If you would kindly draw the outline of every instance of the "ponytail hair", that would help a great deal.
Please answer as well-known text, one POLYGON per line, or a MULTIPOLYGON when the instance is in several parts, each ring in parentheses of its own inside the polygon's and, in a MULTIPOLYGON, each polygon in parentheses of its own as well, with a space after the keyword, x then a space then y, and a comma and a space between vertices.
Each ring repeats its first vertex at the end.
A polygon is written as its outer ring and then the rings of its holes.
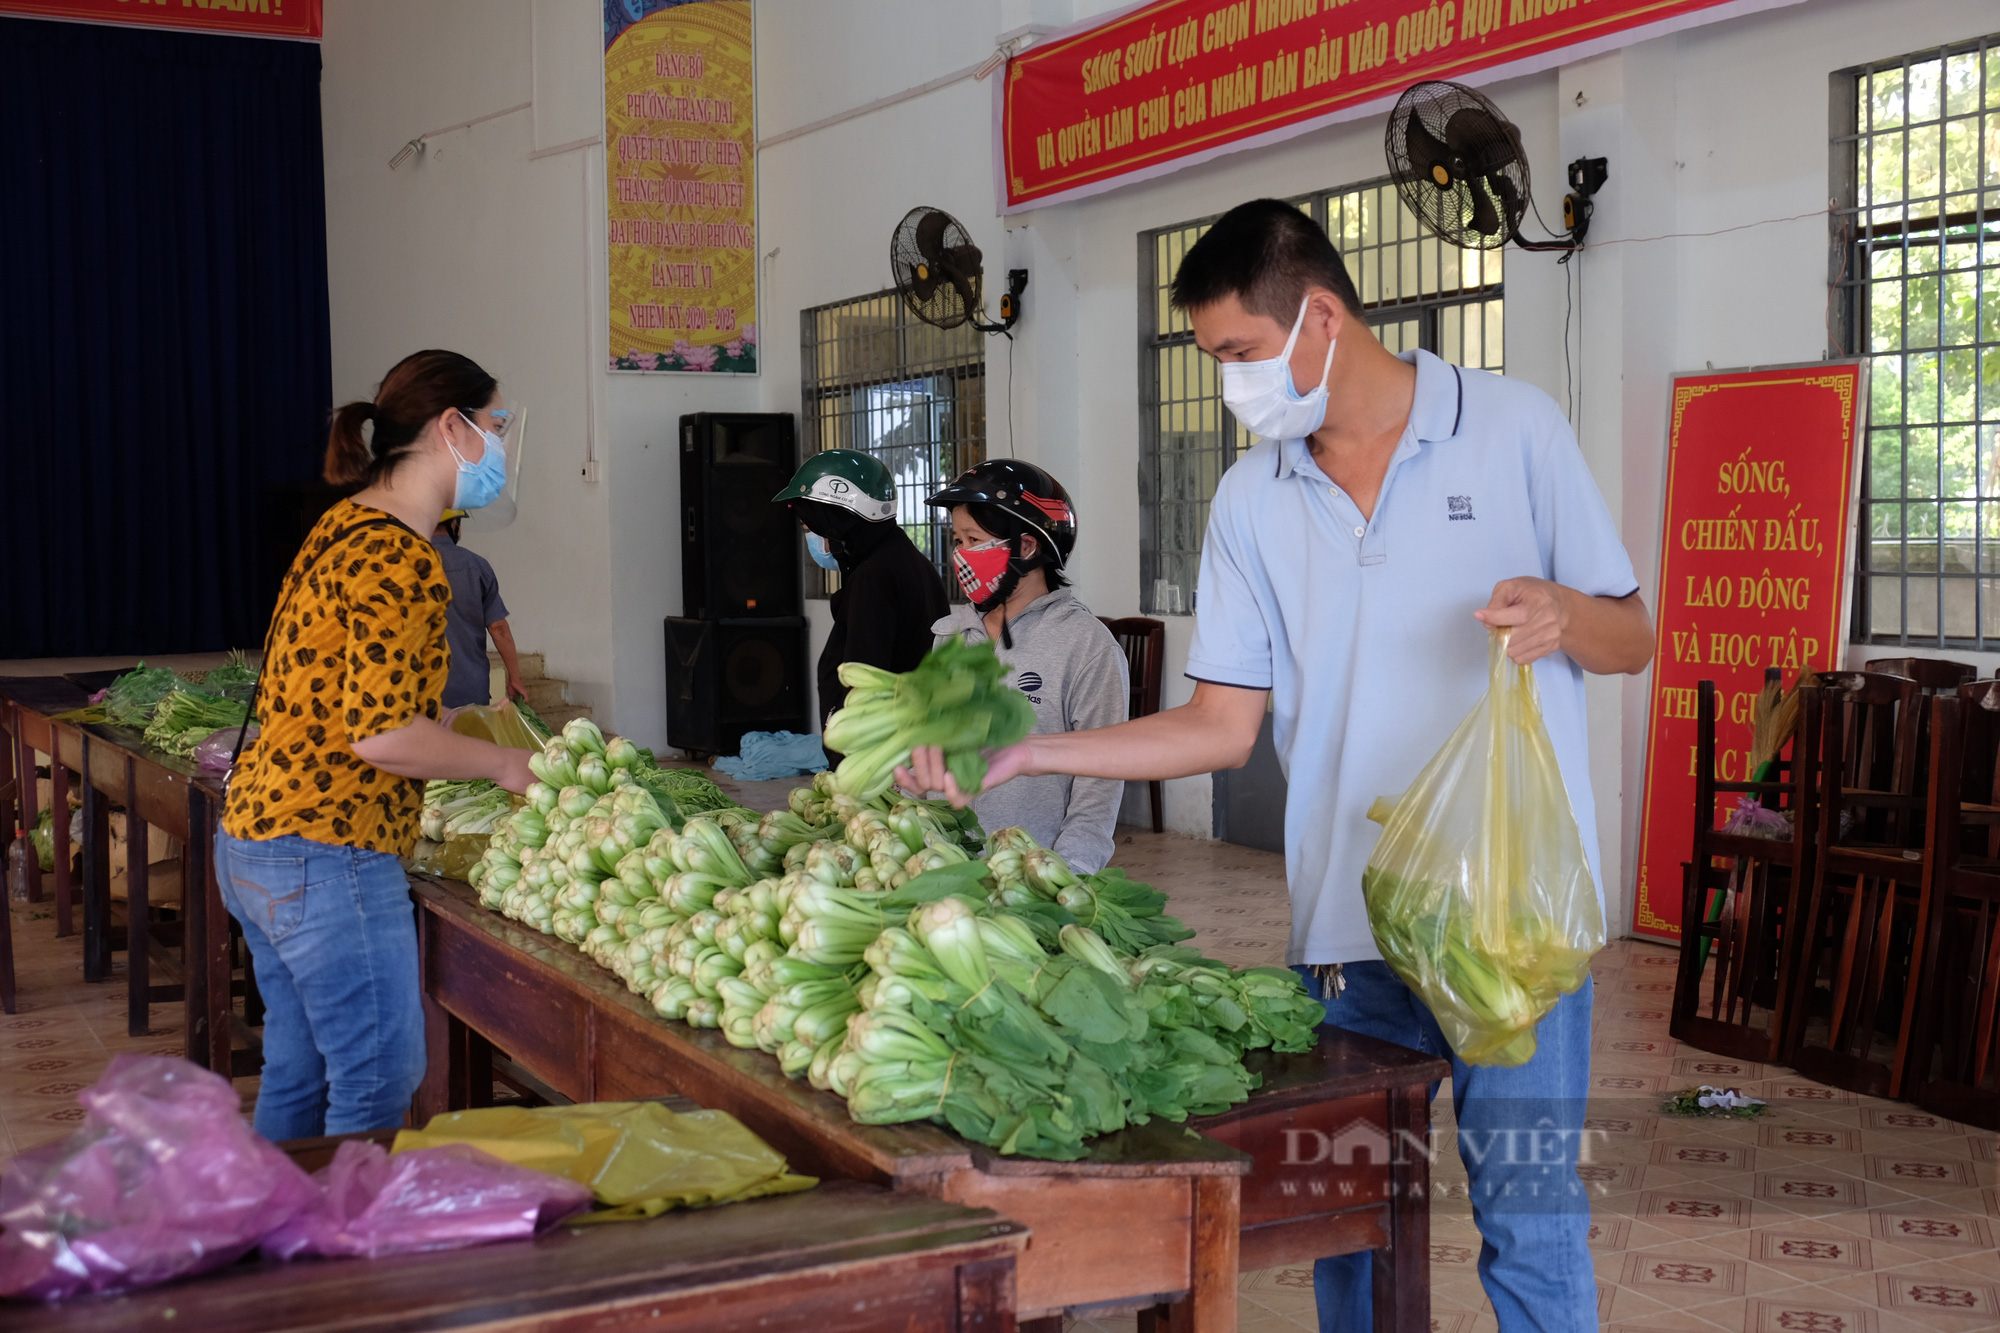
POLYGON ((498 382, 471 359, 454 352, 433 349, 414 353, 397 364, 383 379, 373 402, 357 401, 342 406, 333 414, 323 468, 324 479, 333 486, 357 489, 383 481, 412 451, 423 429, 443 412, 456 409, 468 414, 486 407, 491 401, 498 382), (370 422, 373 432, 363 433, 370 422))

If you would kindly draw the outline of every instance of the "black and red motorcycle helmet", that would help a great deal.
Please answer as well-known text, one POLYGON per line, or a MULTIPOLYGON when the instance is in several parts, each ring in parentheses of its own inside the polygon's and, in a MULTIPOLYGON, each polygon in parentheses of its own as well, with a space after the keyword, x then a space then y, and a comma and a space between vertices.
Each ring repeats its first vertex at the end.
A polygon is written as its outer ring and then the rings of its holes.
POLYGON ((1051 475, 1039 466, 1016 459, 994 459, 975 465, 925 501, 930 506, 948 508, 964 505, 992 506, 1004 512, 1039 538, 1037 557, 1026 567, 1030 568, 1046 563, 1062 570, 1074 548, 1077 533, 1075 513, 1066 489, 1051 475))

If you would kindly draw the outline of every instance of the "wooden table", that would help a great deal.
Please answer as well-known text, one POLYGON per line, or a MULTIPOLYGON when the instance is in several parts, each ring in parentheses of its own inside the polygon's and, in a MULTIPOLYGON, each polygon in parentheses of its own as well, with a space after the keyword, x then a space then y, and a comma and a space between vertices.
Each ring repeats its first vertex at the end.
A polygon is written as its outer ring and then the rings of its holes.
POLYGON ((560 1228, 533 1240, 370 1260, 251 1262, 185 1282, 113 1298, 85 1298, 55 1307, 7 1306, 0 1318, 11 1333, 185 1329, 208 1333, 402 1333, 445 1328, 513 1333, 607 1331, 870 1333, 887 1328, 918 1333, 1006 1333, 1013 1328, 1014 1261, 1028 1237, 1025 1228, 987 1212, 858 1182, 831 1181, 812 1191, 634 1222, 560 1228))
MULTIPOLYGON (((53 803, 66 807, 71 772, 83 783, 82 910, 85 979, 109 980, 114 952, 123 947, 128 960, 128 1033, 137 1037, 150 1032, 149 1004, 184 1000, 186 1058, 229 1077, 256 1072, 256 1043, 234 1015, 233 996, 237 993, 229 917, 221 902, 212 861, 213 836, 221 814, 222 789, 218 780, 197 770, 191 762, 147 746, 138 730, 121 726, 57 722, 54 717, 88 702, 83 690, 62 677, 0 678, 0 719, 12 736, 13 766, 21 781, 24 826, 35 817, 34 753, 50 755, 53 803), (178 961, 166 952, 149 900, 147 837, 144 825, 159 828, 182 844, 182 922, 176 932, 184 948, 178 961), (114 800, 127 810, 127 924, 122 932, 111 925, 109 807, 114 800), (156 961, 180 973, 178 982, 155 986, 150 975, 156 961)), ((70 932, 69 821, 55 819, 55 905, 59 936, 70 932)))
POLYGON ((841 1099, 784 1078, 769 1055, 733 1048, 719 1034, 661 1020, 643 1000, 573 947, 481 909, 475 891, 457 882, 417 877, 430 1064, 413 1119, 481 1103, 491 1089, 496 1051, 561 1097, 579 1101, 631 1099, 677 1093, 736 1115, 804 1172, 865 1181, 996 1211, 1034 1230, 1018 1269, 1018 1307, 1024 1319, 1139 1309, 1149 1324, 1217 1333, 1235 1329, 1239 1257, 1261 1266, 1366 1250, 1375 1253, 1377 1330, 1428 1331, 1428 1157, 1407 1148, 1428 1136, 1430 1086, 1448 1071, 1437 1059, 1337 1029, 1323 1027, 1319 1048, 1303 1056, 1252 1055, 1265 1086, 1245 1105, 1190 1126, 1159 1122, 1098 1139, 1091 1156, 1073 1164, 1002 1158, 927 1123, 866 1127, 851 1122, 841 1099))

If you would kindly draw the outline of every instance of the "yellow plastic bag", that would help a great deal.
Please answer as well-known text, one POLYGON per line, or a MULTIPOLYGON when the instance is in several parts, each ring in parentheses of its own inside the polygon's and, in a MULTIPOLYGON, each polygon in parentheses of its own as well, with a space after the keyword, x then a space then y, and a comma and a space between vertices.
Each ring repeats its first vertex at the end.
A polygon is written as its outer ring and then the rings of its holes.
POLYGON ((485 854, 491 841, 491 834, 456 834, 441 842, 420 838, 410 856, 404 860, 408 870, 462 881, 485 854))
POLYGON ((491 741, 501 746, 539 751, 544 743, 530 728, 512 701, 508 700, 498 705, 476 705, 463 707, 454 712, 449 727, 456 732, 491 741))
POLYGON ((1362 879, 1371 928, 1385 961, 1429 1007, 1456 1053, 1470 1064, 1514 1066, 1526 1062, 1535 1051, 1535 1026, 1559 997, 1582 986, 1590 957, 1606 942, 1603 918, 1574 815, 1541 713, 1533 671, 1506 658, 1506 632, 1493 630, 1489 644, 1489 690, 1405 793, 1376 800, 1368 815, 1385 827, 1362 879))
POLYGON ((818 1180, 788 1172, 785 1159, 728 1113, 705 1109, 681 1114, 651 1101, 531 1108, 489 1108, 437 1115, 421 1130, 401 1130, 391 1151, 398 1152, 453 1143, 467 1143, 501 1159, 589 1185, 603 1209, 577 1221, 605 1221, 657 1215, 671 1208, 718 1204, 812 1188, 818 1180))

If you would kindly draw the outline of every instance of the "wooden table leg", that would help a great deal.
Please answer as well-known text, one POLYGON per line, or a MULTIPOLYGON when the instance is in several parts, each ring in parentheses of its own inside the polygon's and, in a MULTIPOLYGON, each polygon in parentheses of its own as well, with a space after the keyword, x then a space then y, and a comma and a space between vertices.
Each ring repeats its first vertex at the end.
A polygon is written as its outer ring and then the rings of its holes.
MULTIPOLYGON (((71 871, 72 853, 69 812, 69 771, 57 755, 51 754, 52 796, 53 889, 55 904, 56 935, 59 939, 71 936, 75 931, 72 915, 72 897, 73 887, 71 871)), ((52 739, 52 747, 59 750, 61 745, 52 739)))
POLYGON ((1430 1218, 1428 1160, 1415 1146, 1428 1142, 1430 1090, 1427 1083, 1392 1091, 1388 1096, 1390 1139, 1397 1146, 1391 1155, 1388 1246, 1371 1252, 1374 1333, 1427 1333, 1431 1326, 1428 1281, 1430 1218))
POLYGON ((207 796, 197 785, 190 784, 188 794, 187 838, 182 855, 182 900, 184 913, 182 959, 184 1014, 184 1058, 229 1078, 227 1067, 217 1070, 209 1062, 208 1042, 213 1025, 208 1003, 207 934, 207 863, 213 852, 212 843, 205 835, 207 796))
POLYGON ((128 971, 128 1036, 136 1037, 150 1036, 150 968, 149 827, 136 813, 138 801, 137 759, 128 755, 125 762, 128 901, 126 940, 128 971))
MULTIPOLYGON (((4 873, 7 855, 17 834, 18 784, 16 780, 16 729, 19 725, 13 707, 4 701, 0 701, 0 726, 7 729, 6 745, 0 747, 0 1012, 11 1014, 16 1012, 16 982, 13 958, 11 919, 11 886, 6 884, 4 873)), ((25 843, 25 824, 18 826, 19 834, 25 843)))
POLYGON ((5 699, 0 699, 0 729, 6 732, 6 744, 0 747, 0 853, 4 853, 11 845, 17 831, 18 790, 16 782, 16 729, 19 725, 13 708, 5 699))
POLYGON ((189 964, 190 970, 198 966, 205 976, 207 1037, 206 1066, 227 1078, 233 1076, 235 1060, 233 1050, 234 980, 232 918, 221 900, 219 887, 222 869, 218 864, 215 849, 222 804, 204 795, 202 819, 190 822, 191 835, 199 840, 203 849, 201 877, 192 884, 203 917, 198 927, 191 917, 187 929, 190 949, 200 947, 199 960, 189 964))
POLYGON ((1016 1333, 1016 1322, 1014 1317, 1015 1265, 1009 1258, 961 1264, 957 1271, 958 1303, 957 1333, 1016 1333))
POLYGON ((109 801, 91 778, 91 738, 87 733, 81 737, 80 772, 84 785, 83 798, 84 844, 82 851, 83 884, 82 889, 84 974, 87 982, 102 982, 108 978, 111 964, 109 879, 110 871, 109 826, 109 801))
POLYGON ((1165 1326, 1169 1333, 1235 1333, 1237 1323, 1241 1177, 1233 1175, 1207 1175, 1192 1177, 1193 1232, 1190 1258, 1191 1278, 1188 1296, 1169 1307, 1165 1326))
MULTIPOLYGON (((0 873, 0 1012, 11 1014, 17 1012, 16 983, 12 943, 11 886, 6 883, 4 873, 0 873)), ((7 852, 11 850, 16 828, 14 817, 18 794, 14 780, 16 743, 10 730, 4 752, 0 754, 0 871, 4 870, 7 852)), ((11 710, 0 702, 0 723, 15 726, 11 710)), ((20 833, 30 861, 34 850, 26 844, 24 825, 20 833)))
MULTIPOLYGON (((23 729, 17 726, 13 736, 16 758, 15 765, 18 781, 21 829, 24 835, 35 826, 39 816, 39 792, 34 749, 28 742, 23 729)), ((29 902, 39 902, 43 894, 39 861, 30 843, 29 854, 25 860, 26 896, 29 902)))

